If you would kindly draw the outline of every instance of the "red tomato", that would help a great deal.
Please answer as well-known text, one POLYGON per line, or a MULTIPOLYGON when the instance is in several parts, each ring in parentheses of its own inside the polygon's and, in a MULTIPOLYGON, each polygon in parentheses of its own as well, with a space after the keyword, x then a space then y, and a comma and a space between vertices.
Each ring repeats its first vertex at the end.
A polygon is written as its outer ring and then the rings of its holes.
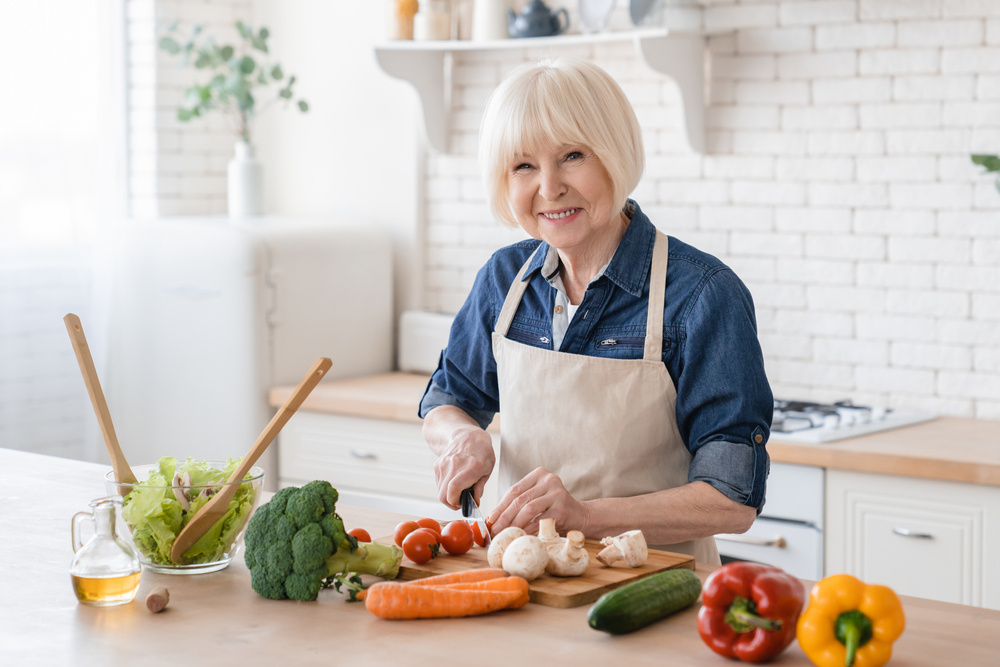
POLYGON ((372 542, 370 535, 365 529, 361 528, 355 528, 347 532, 349 535, 353 536, 360 542, 368 543, 372 542))
POLYGON ((429 528, 440 534, 442 533, 442 526, 438 521, 431 518, 423 518, 416 520, 420 527, 429 528))
POLYGON ((394 541, 397 546, 402 546, 403 541, 407 535, 420 528, 416 521, 404 521, 397 525, 394 532, 394 541))
POLYGON ((484 537, 479 526, 478 522, 473 522, 471 526, 473 533, 474 539, 474 543, 478 546, 484 546, 484 537))
POLYGON ((403 541, 402 546, 405 556, 416 564, 422 564, 427 562, 438 555, 439 548, 439 544, 435 535, 431 532, 424 529, 418 529, 407 535, 403 541))
POLYGON ((443 529, 441 540, 441 544, 448 553, 454 555, 460 555, 466 553, 474 545, 474 533, 472 527, 463 521, 450 521, 443 529))

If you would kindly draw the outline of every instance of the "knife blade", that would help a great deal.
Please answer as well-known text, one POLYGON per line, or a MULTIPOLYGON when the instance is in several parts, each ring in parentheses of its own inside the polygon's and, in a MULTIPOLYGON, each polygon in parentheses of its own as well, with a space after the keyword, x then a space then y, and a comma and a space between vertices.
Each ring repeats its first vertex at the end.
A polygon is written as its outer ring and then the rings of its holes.
POLYGON ((463 517, 472 519, 475 523, 479 525, 483 537, 484 547, 488 547, 491 542, 491 537, 488 528, 479 508, 475 501, 472 487, 464 490, 461 495, 462 513, 463 517))

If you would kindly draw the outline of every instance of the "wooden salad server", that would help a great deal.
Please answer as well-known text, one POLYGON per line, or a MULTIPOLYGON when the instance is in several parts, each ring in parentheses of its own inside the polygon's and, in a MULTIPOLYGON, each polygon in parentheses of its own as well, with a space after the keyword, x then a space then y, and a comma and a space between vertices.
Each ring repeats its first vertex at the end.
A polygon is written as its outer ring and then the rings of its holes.
POLYGON ((170 556, 172 561, 179 564, 183 562, 183 554, 217 521, 224 516, 239 485, 231 483, 244 478, 278 433, 321 380, 333 364, 330 358, 321 357, 315 363, 297 387, 277 412, 229 478, 228 483, 194 514, 175 539, 171 549, 170 556))
POLYGON ((101 429, 110 457, 116 482, 135 484, 137 480, 122 451, 114 428, 107 403, 102 389, 80 319, 76 314, 68 313, 64 319, 87 390, 101 429))

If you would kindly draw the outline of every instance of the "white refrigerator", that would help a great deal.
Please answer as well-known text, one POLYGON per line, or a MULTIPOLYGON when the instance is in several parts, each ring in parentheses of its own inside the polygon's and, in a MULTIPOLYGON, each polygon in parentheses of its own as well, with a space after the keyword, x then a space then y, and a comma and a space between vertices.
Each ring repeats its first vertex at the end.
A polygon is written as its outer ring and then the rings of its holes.
MULTIPOLYGON (((220 217, 189 217, 132 222, 118 234, 115 241, 110 331, 104 383, 109 407, 122 449, 131 464, 153 463, 163 455, 219 460, 246 454, 275 411, 268 404, 268 389, 274 385, 297 384, 319 356, 331 357, 333 365, 326 379, 354 377, 391 371, 393 363, 392 251, 389 236, 373 231, 336 229, 320 223, 268 218, 239 224, 220 217)), ((275 441, 258 463, 265 469, 265 488, 276 489, 278 476, 275 441)))

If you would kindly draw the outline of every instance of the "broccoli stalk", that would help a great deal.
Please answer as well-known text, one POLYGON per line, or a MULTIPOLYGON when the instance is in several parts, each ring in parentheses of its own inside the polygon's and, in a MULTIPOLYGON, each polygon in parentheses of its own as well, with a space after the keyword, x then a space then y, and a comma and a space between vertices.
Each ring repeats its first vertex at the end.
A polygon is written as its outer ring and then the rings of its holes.
POLYGON ((342 520, 336 513, 337 491, 326 481, 316 480, 300 488, 290 487, 278 491, 268 503, 258 508, 250 520, 245 537, 245 561, 251 573, 251 585, 258 594, 269 599, 315 600, 322 589, 351 579, 352 575, 368 574, 390 579, 397 577, 403 551, 395 545, 361 544, 347 533, 342 520))

